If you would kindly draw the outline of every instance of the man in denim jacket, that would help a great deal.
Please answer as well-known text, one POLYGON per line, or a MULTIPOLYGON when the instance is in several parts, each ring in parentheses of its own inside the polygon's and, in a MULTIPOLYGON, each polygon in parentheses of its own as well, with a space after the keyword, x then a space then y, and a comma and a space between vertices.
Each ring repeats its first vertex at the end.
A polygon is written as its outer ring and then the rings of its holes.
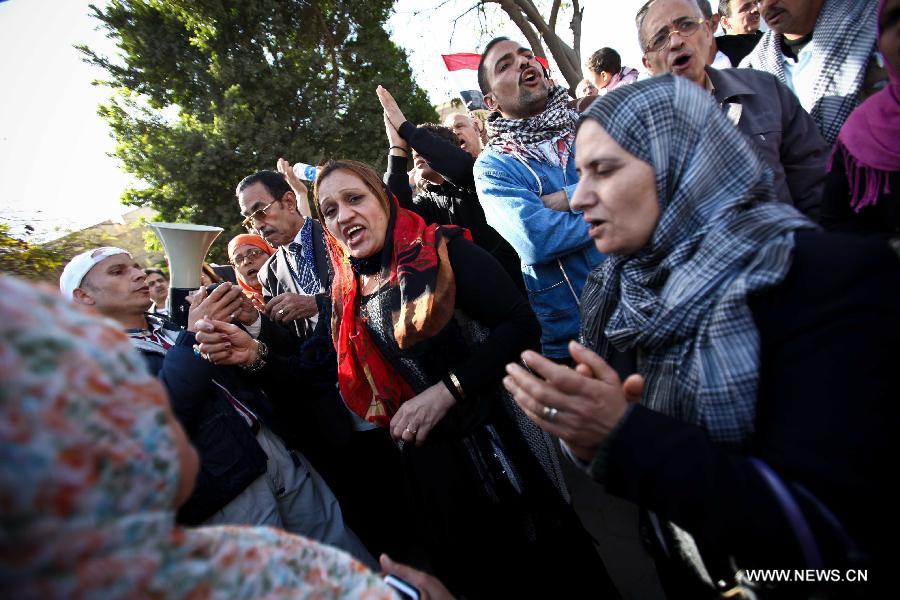
POLYGON ((566 90, 549 82, 541 65, 530 50, 506 38, 496 38, 487 45, 478 70, 479 83, 487 105, 492 112, 487 123, 489 142, 474 166, 475 183, 488 223, 502 235, 519 254, 523 276, 531 305, 542 326, 542 352, 551 359, 568 360, 567 342, 577 337, 579 324, 579 298, 589 272, 605 258, 594 247, 582 217, 569 209, 568 202, 578 182, 574 161, 574 133, 579 115, 567 105, 569 100, 566 90))

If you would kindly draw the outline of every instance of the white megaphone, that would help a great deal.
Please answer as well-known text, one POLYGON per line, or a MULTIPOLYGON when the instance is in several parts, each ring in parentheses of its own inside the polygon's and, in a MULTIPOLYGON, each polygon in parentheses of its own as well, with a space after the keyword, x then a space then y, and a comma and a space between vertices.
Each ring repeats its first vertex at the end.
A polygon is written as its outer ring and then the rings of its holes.
POLYGON ((189 306, 186 300, 188 294, 200 287, 200 273, 204 259, 212 243, 224 230, 219 227, 181 223, 148 222, 162 243, 169 261, 170 273, 170 290, 168 301, 169 319, 186 328, 189 306))

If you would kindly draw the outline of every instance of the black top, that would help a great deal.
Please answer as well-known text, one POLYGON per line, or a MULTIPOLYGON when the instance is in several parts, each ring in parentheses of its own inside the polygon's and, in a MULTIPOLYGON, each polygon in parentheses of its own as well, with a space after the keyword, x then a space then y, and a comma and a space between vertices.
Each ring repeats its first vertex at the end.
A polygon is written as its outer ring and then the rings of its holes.
MULTIPOLYGON (((892 487, 900 441, 897 367, 900 363, 900 261, 884 242, 818 232, 797 232, 793 264, 783 283, 751 300, 751 309, 761 337, 761 364, 756 421, 750 454, 763 460, 790 486, 825 558, 826 569, 847 565, 847 549, 814 501, 806 499, 800 485, 833 513, 861 550, 879 563, 896 553, 897 524, 892 487)), ((633 407, 592 467, 610 492, 631 500, 685 529, 694 536, 709 567, 711 558, 734 555, 742 568, 805 568, 793 533, 776 498, 745 455, 730 452, 711 443, 702 429, 637 405, 633 407)))
POLYGON ((747 56, 753 50, 763 34, 758 31, 753 33, 726 35, 715 38, 718 49, 729 58, 733 66, 737 67, 743 58, 747 56))
POLYGON ((796 40, 790 40, 785 36, 781 36, 781 48, 784 55, 792 59, 796 62, 800 53, 812 39, 814 31, 796 40))
POLYGON ((446 182, 439 185, 429 184, 414 197, 409 187, 406 169, 406 157, 389 156, 387 182, 390 189, 397 197, 402 207, 417 213, 429 224, 453 224, 469 229, 474 242, 493 255, 520 289, 525 290, 519 257, 507 241, 488 225, 475 188, 473 170, 475 158, 459 147, 407 121, 398 129, 401 135, 416 152, 426 159, 433 170, 442 176, 446 182))
POLYGON ((838 149, 833 158, 831 170, 826 177, 821 206, 821 224, 828 230, 867 235, 873 235, 887 238, 900 236, 900 172, 893 172, 888 175, 888 180, 890 192, 885 192, 883 187, 875 204, 866 207, 857 212, 850 206, 850 189, 846 173, 843 149, 838 149))
MULTIPOLYGON (((433 338, 421 342, 407 351, 400 351, 393 337, 392 323, 374 317, 386 314, 381 308, 382 303, 389 303, 392 312, 399 310, 399 288, 386 287, 375 293, 361 298, 361 306, 368 316, 367 325, 382 353, 400 372, 417 394, 446 377, 448 369, 453 371, 467 396, 496 384, 503 376, 506 363, 518 361, 520 352, 527 348, 536 348, 540 335, 540 326, 527 300, 513 283, 496 260, 484 250, 458 236, 448 243, 448 253, 456 284, 456 309, 478 324, 483 341, 473 345, 466 332, 455 319, 433 338)), ((449 385, 452 393, 456 386, 449 385)))

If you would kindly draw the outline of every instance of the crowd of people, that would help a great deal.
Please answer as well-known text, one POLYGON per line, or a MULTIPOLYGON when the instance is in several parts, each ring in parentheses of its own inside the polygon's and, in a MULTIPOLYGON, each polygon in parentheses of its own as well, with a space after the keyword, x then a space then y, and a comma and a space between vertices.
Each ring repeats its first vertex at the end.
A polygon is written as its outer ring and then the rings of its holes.
POLYGON ((171 321, 167 272, 142 268, 122 247, 91 248, 66 264, 56 293, 0 277, 0 505, 0 587, 5 597, 342 597, 393 598, 398 592, 376 573, 402 578, 424 598, 630 596, 571 505, 564 462, 640 509, 642 537, 667 597, 880 597, 896 553, 888 476, 897 452, 900 307, 900 0, 650 0, 635 15, 645 77, 607 46, 591 54, 575 93, 552 82, 530 48, 504 37, 485 45, 477 73, 488 117, 458 113, 439 124, 412 124, 387 88, 372 90, 383 111, 387 150, 385 171, 346 157, 321 164, 310 190, 284 159, 237 182, 235 215, 248 230, 228 242, 229 272, 203 264, 203 285, 189 297, 186 325, 171 321), (869 585, 833 578, 766 583, 747 575, 759 569, 868 573, 869 585))

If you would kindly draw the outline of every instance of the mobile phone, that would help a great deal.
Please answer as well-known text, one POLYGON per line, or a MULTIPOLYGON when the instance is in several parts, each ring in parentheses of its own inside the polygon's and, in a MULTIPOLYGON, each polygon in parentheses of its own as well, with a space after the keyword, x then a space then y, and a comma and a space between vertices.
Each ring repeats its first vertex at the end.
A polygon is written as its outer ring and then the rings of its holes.
POLYGON ((218 283, 213 283, 207 286, 206 289, 207 295, 211 294, 220 284, 221 286, 221 282, 216 282, 218 283))
POLYGON ((406 600, 420 600, 420 594, 417 588, 408 582, 394 575, 389 575, 383 576, 383 581, 388 585, 398 591, 402 598, 406 600))

